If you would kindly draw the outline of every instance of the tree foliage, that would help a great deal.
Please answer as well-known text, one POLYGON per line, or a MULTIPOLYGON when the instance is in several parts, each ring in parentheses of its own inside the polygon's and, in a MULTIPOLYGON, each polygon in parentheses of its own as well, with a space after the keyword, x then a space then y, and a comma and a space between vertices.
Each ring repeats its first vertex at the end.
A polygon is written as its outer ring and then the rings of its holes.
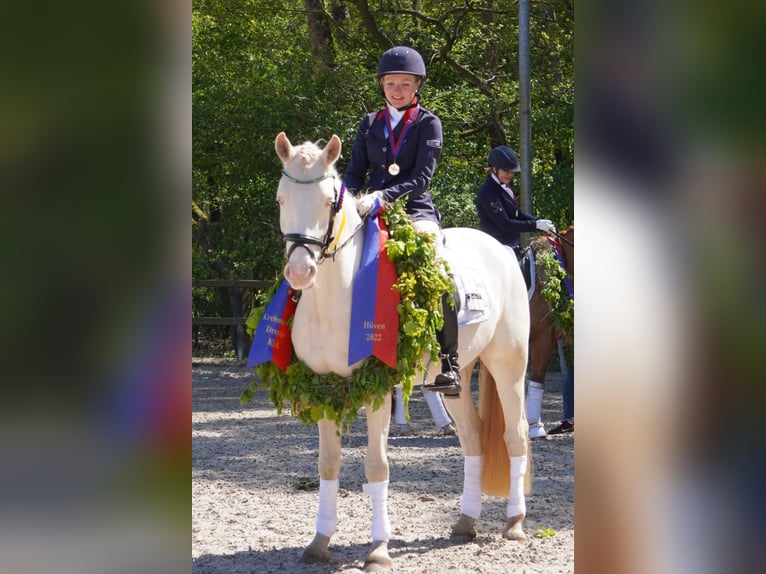
MULTIPOLYGON (((409 0, 303 0, 193 0, 193 274, 195 278, 276 278, 283 263, 274 196, 281 166, 273 150, 275 134, 284 130, 293 141, 326 141, 335 132, 346 148, 337 166, 342 174, 357 127, 364 113, 383 107, 374 74, 382 50, 397 44, 413 45, 425 58, 428 72, 422 104, 442 118, 445 142, 443 156, 431 186, 435 201, 443 215, 443 226, 478 226, 474 198, 485 176, 486 157, 492 147, 505 143, 518 149, 518 4, 509 0, 462 1, 409 0)), ((535 215, 551 219, 561 228, 573 222, 573 2, 562 0, 531 3, 530 48, 532 122, 533 208, 535 215)), ((195 292, 195 311, 223 315, 227 301, 195 292)))

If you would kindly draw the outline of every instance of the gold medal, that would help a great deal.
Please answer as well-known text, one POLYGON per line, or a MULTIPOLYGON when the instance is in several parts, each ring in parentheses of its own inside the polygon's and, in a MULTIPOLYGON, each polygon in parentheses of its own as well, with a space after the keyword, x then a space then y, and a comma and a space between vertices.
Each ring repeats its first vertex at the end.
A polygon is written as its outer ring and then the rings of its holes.
POLYGON ((395 176, 400 173, 400 168, 397 163, 393 162, 388 168, 388 172, 392 175, 395 176))

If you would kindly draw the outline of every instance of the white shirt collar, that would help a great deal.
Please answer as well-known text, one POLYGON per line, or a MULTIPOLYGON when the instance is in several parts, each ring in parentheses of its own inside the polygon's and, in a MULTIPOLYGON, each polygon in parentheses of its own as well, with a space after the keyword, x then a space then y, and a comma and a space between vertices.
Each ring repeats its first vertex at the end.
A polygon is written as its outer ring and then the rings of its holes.
POLYGON ((491 172, 490 175, 494 180, 508 194, 515 203, 516 199, 515 194, 510 186, 501 182, 498 178, 495 173, 491 172))
POLYGON ((404 115, 405 111, 398 111, 397 109, 387 102, 386 103, 389 113, 390 121, 392 130, 394 129, 404 115))

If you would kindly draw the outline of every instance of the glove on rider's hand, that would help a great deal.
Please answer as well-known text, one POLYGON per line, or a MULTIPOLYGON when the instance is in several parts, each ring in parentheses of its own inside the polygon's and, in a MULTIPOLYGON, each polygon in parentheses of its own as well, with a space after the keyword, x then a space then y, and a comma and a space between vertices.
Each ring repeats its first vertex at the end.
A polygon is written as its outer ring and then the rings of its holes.
POLYGON ((552 222, 546 219, 540 219, 536 220, 536 229, 549 233, 555 233, 556 229, 552 222))
POLYGON ((379 199, 381 204, 383 204, 382 193, 381 191, 376 191, 360 197, 357 200, 356 206, 358 214, 363 217, 369 213, 372 209, 374 205, 375 199, 379 199))

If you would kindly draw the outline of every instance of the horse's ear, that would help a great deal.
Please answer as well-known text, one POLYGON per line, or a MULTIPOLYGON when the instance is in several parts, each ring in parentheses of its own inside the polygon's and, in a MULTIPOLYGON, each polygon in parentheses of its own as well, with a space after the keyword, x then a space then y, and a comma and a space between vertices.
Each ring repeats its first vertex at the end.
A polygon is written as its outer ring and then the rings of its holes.
POLYGON ((341 152, 342 147, 340 138, 337 135, 333 134, 329 142, 323 151, 325 158, 326 165, 330 165, 334 164, 339 157, 341 152))
POLYGON ((293 147, 291 143, 284 132, 280 132, 277 136, 275 142, 275 148, 276 152, 279 157, 284 163, 288 162, 292 154, 293 147))

